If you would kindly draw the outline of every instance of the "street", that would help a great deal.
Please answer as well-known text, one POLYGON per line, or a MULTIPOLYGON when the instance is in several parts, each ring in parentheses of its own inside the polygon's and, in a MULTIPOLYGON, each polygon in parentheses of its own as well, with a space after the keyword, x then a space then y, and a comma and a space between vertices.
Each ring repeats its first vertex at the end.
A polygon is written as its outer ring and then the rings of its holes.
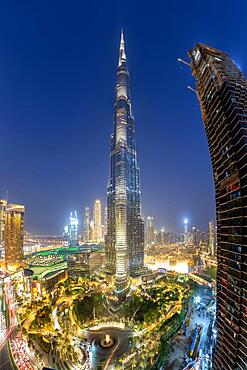
POLYGON ((3 370, 14 370, 14 368, 12 364, 11 357, 9 351, 8 345, 6 339, 6 325, 4 311, 5 303, 5 299, 2 288, 1 290, 0 305, 0 342, 2 346, 0 349, 0 369, 3 370))
POLYGON ((202 302, 200 303, 192 302, 190 312, 189 324, 186 330, 186 334, 179 332, 177 336, 173 338, 170 344, 170 352, 168 364, 167 369, 172 370, 185 369, 206 370, 210 369, 210 356, 208 356, 210 344, 210 337, 208 337, 208 333, 213 321, 213 314, 211 311, 211 306, 205 306, 202 302), (195 335, 195 331, 198 326, 202 328, 199 341, 198 346, 195 350, 195 354, 189 354, 190 345, 192 341, 193 335, 195 335))
POLYGON ((11 357, 9 352, 8 345, 6 342, 5 344, 0 352, 0 369, 3 370, 15 370, 15 369, 12 364, 11 357))

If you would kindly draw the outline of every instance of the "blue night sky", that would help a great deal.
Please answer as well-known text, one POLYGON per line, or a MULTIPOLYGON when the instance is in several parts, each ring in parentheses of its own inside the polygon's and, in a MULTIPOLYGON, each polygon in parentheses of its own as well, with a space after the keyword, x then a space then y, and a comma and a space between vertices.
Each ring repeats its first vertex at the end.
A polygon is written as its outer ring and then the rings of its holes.
POLYGON ((105 204, 109 167, 110 136, 113 126, 113 109, 115 76, 121 26, 124 30, 131 81, 132 106, 136 122, 137 146, 141 175, 143 216, 154 215, 157 227, 165 225, 166 230, 181 231, 183 217, 188 217, 190 224, 206 230, 208 220, 215 217, 213 181, 209 155, 198 103, 194 93, 186 89, 188 84, 195 86, 189 68, 177 63, 177 57, 186 58, 186 51, 199 41, 228 52, 247 76, 247 55, 246 40, 247 0, 169 1, 63 1, 53 1, 13 0, 0 2, 0 158, 1 163, 0 190, 2 197, 8 188, 10 201, 26 204, 26 230, 40 233, 61 233, 64 221, 70 211, 76 209, 81 212, 86 205, 91 207, 95 198, 100 198, 105 204))

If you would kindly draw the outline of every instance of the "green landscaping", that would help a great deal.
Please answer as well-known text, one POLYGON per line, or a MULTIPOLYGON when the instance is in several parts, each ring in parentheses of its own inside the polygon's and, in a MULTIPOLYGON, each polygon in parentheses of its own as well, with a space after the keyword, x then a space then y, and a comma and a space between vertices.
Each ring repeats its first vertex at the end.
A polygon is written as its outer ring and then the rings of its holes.
POLYGON ((45 353, 49 353, 49 352, 51 348, 50 342, 45 339, 44 339, 42 335, 38 335, 28 334, 28 344, 31 345, 33 341, 35 341, 45 353))
MULTIPOLYGON (((126 327, 134 329, 135 335, 132 339, 132 349, 119 359, 116 369, 129 368, 130 364, 133 369, 149 369, 151 365, 156 366, 166 363, 169 339, 178 331, 184 317, 193 288, 193 284, 190 280, 174 274, 168 274, 149 285, 143 284, 130 291, 125 302, 121 304, 114 315, 107 306, 109 301, 114 305, 115 299, 110 286, 104 282, 100 282, 96 279, 81 278, 76 281, 70 279, 64 280, 63 285, 58 284, 50 295, 50 304, 47 299, 39 303, 45 304, 35 312, 35 319, 26 326, 30 336, 47 354, 51 346, 47 338, 52 341, 52 347, 56 349, 63 358, 72 358, 76 361, 79 352, 73 350, 70 339, 82 330, 105 322, 114 321, 125 323, 126 327), (54 311, 53 319, 50 319, 54 311)), ((31 307, 26 307, 27 314, 31 307)))
POLYGON ((209 282, 215 281, 216 279, 217 270, 216 267, 208 267, 208 268, 203 271, 203 272, 196 274, 197 275, 201 278, 209 282))
POLYGON ((123 317, 131 319, 135 324, 148 324, 158 320, 162 316, 166 314, 169 310, 171 305, 178 300, 178 293, 169 289, 165 291, 163 287, 161 288, 157 288, 157 292, 153 287, 144 291, 134 292, 129 300, 125 305, 123 309, 123 317))
POLYGON ((43 328, 51 325, 51 307, 49 306, 45 306, 43 307, 37 311, 35 318, 35 319, 32 323, 30 328, 32 329, 43 328))
POLYGON ((73 302, 73 315, 77 324, 81 327, 85 326, 88 322, 96 317, 102 317, 102 316, 105 312, 104 308, 102 304, 102 295, 96 293, 91 295, 87 295, 80 299, 75 299, 73 302))

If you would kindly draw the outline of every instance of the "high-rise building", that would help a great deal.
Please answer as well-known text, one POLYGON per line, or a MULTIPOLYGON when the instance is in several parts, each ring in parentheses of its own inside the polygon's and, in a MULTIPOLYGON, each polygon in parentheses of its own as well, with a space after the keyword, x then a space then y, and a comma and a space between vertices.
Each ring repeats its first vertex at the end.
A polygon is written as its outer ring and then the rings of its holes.
POLYGON ((95 242, 95 231, 94 222, 92 219, 90 222, 90 236, 89 241, 91 242, 95 242))
POLYGON ((13 263, 20 262, 23 257, 23 251, 24 229, 24 216, 25 208, 23 205, 13 204, 8 203, 6 206, 5 232, 5 239, 4 243, 5 251, 5 259, 6 263, 13 263))
POLYGON ((199 99, 211 157, 215 185, 217 228, 217 311, 216 315, 217 335, 213 363, 213 370, 243 370, 247 368, 247 199, 247 138, 246 134, 247 126, 247 82, 244 76, 235 63, 225 52, 198 43, 190 53, 192 72, 197 81, 197 94, 199 99))
POLYGON ((194 246, 197 244, 197 240, 196 227, 192 227, 191 235, 192 239, 192 242, 194 246))
POLYGON ((196 245, 198 246, 201 242, 201 232, 198 228, 196 231, 196 245))
POLYGON ((154 245, 156 245, 158 241, 158 234, 157 230, 154 230, 154 245))
POLYGON ((213 256, 215 256, 216 250, 216 233, 215 226, 213 221, 210 221, 209 223, 208 240, 208 252, 213 256))
POLYGON ((78 243, 78 227, 79 223, 76 211, 70 213, 69 230, 69 241, 70 245, 77 245, 78 243))
POLYGON ((201 242, 205 244, 207 242, 208 238, 207 232, 203 231, 201 231, 200 234, 200 238, 201 242))
POLYGON ((85 242, 89 242, 90 240, 90 211, 89 207, 86 207, 84 211, 83 218, 83 241, 85 242))
POLYGON ((94 203, 94 215, 93 213, 94 221, 94 238, 97 243, 102 241, 102 232, 101 215, 101 204, 100 200, 96 199, 94 203))
POLYGON ((107 207, 105 207, 104 212, 104 238, 106 236, 107 232, 107 207))
POLYGON ((191 240, 194 247, 195 247, 199 246, 201 239, 201 233, 199 229, 196 229, 196 228, 194 225, 191 230, 191 240))
POLYGON ((4 243, 5 231, 6 215, 6 211, 7 201, 5 200, 0 200, 0 244, 4 243))
POLYGON ((128 278, 129 274, 133 276, 141 273, 143 269, 144 259, 144 224, 141 215, 140 186, 139 169, 137 165, 135 135, 135 124, 131 109, 130 90, 129 74, 127 65, 124 38, 122 33, 120 42, 119 61, 117 71, 117 76, 114 108, 115 108, 114 130, 111 136, 110 171, 110 177, 107 194, 107 207, 108 217, 106 241, 106 269, 110 272, 115 274, 116 286, 116 290, 119 292, 123 291, 128 285, 128 278))
POLYGON ((150 246, 154 244, 155 242, 155 237, 154 222, 154 218, 150 216, 147 217, 146 226, 146 246, 150 246))
POLYGON ((164 225, 161 229, 160 234, 160 243, 162 246, 165 242, 166 235, 165 234, 165 228, 164 225))
POLYGON ((184 220, 184 241, 185 245, 188 245, 189 240, 188 225, 188 220, 186 217, 184 220))
POLYGON ((167 233, 167 241, 168 243, 172 243, 172 244, 177 242, 178 240, 176 239, 178 239, 176 234, 174 233, 167 233))
POLYGON ((98 272, 102 269, 104 268, 105 260, 105 253, 101 251, 97 251, 90 254, 89 263, 89 267, 90 275, 94 274, 98 272))
POLYGON ((4 251, 4 247, 5 233, 6 215, 6 211, 7 201, 5 200, 0 200, 0 256, 1 258, 4 251))

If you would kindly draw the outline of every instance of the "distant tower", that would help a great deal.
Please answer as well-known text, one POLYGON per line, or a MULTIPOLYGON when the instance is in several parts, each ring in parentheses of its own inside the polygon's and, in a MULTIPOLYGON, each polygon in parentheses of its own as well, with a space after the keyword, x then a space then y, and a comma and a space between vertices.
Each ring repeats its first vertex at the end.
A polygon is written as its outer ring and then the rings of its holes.
POLYGON ((146 245, 149 246, 153 245, 155 243, 155 239, 154 222, 154 218, 150 216, 147 217, 146 226, 146 245))
POLYGON ((69 226, 67 223, 64 227, 63 234, 64 242, 64 246, 68 246, 69 242, 69 226))
POLYGON ((213 221, 210 221, 209 224, 208 244, 209 248, 209 253, 213 256, 215 256, 216 252, 216 232, 215 225, 213 221))
POLYGON ((199 246, 201 242, 201 232, 198 228, 196 231, 196 245, 199 246))
POLYGON ((75 210, 73 213, 72 211, 70 215, 69 228, 69 241, 70 245, 77 245, 78 243, 78 227, 79 223, 78 220, 77 213, 75 210))
POLYGON ((97 243, 101 242, 102 240, 102 231, 101 214, 101 204, 100 200, 96 199, 94 203, 94 238, 97 243))
POLYGON ((23 205, 13 204, 8 203, 6 206, 6 213, 5 236, 5 259, 6 263, 11 263, 20 262, 23 257, 23 250, 24 228, 24 216, 25 208, 23 205))
POLYGON ((157 230, 154 230, 154 245, 157 245, 158 241, 158 234, 157 230))
POLYGON ((86 207, 84 212, 83 219, 83 241, 85 242, 89 242, 90 240, 90 211, 89 207, 86 207))
POLYGON ((5 231, 6 219, 6 211, 7 201, 5 200, 0 200, 0 257, 2 256, 2 252, 4 251, 5 231))
POLYGON ((115 274, 115 282, 116 292, 120 294, 125 291, 128 286, 129 275, 134 276, 142 273, 144 261, 144 224, 141 216, 140 185, 139 169, 137 165, 135 137, 135 124, 131 109, 130 90, 129 73, 127 67, 124 38, 122 32, 121 36, 115 98, 115 114, 113 135, 111 135, 110 174, 110 178, 108 186, 107 197, 108 220, 106 242, 106 265, 107 271, 115 274))
POLYGON ((96 241, 95 238, 95 231, 94 222, 92 219, 90 222, 90 232, 89 236, 90 234, 89 240, 90 242, 94 242, 96 241))
POLYGON ((186 217, 184 220, 184 241, 185 245, 188 245, 189 238, 188 231, 188 220, 186 217))
POLYGON ((160 234, 160 242, 162 246, 165 242, 165 229, 164 225, 161 229, 160 234))
POLYGON ((193 246, 196 246, 197 244, 197 234, 196 227, 193 226, 192 229, 192 240, 193 246))

